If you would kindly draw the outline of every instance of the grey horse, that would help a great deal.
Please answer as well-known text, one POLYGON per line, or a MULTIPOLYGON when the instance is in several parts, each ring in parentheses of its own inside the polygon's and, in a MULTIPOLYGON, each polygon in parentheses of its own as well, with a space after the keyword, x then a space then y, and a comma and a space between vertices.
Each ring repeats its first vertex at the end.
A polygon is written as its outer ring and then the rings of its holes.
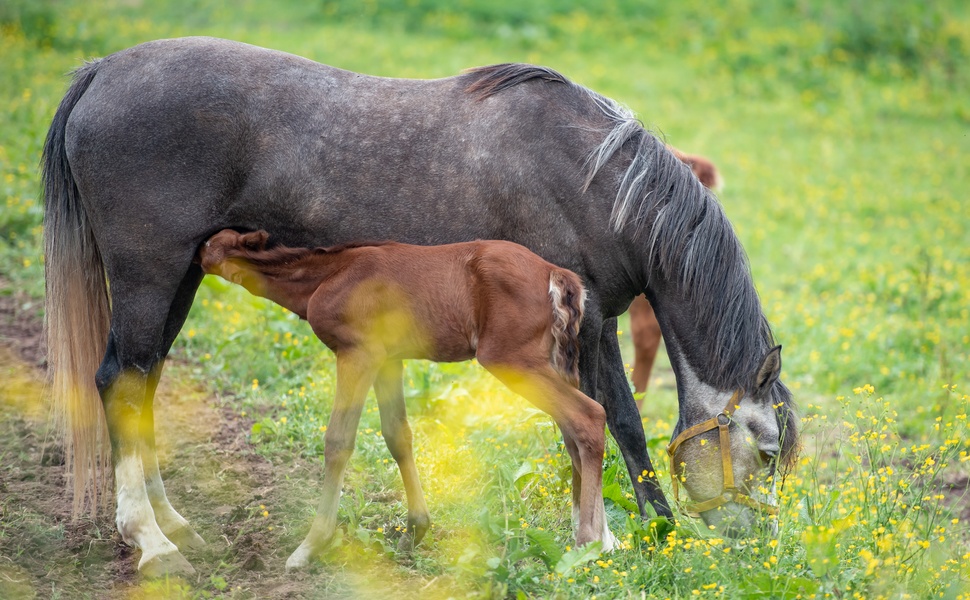
MULTIPOLYGON (((149 575, 192 571, 179 549, 203 543, 166 497, 155 454, 153 398, 166 356, 185 319, 203 274, 193 258, 200 244, 220 229, 265 230, 288 246, 332 245, 359 239, 389 239, 424 245, 500 238, 523 244, 550 262, 580 274, 589 293, 579 339, 581 388, 604 405, 608 425, 624 456, 642 514, 648 502, 659 515, 672 516, 655 475, 619 352, 615 319, 642 292, 656 310, 677 379, 680 414, 674 435, 720 413, 729 399, 737 398, 728 429, 736 433, 726 446, 741 493, 771 497, 773 487, 760 484, 794 454, 797 435, 790 393, 779 379, 780 357, 751 279, 745 255, 718 202, 677 158, 626 109, 546 68, 516 64, 482 67, 440 81, 378 78, 329 67, 296 56, 220 39, 188 38, 147 42, 82 66, 56 112, 43 151, 49 354, 55 410, 65 435, 77 511, 104 503, 108 468, 114 468, 117 527, 123 539, 143 551, 138 570, 149 575)), ((713 430, 681 444, 672 460, 690 498, 700 502, 724 494, 723 457, 702 439, 718 442, 713 430)), ((703 515, 708 522, 747 528, 759 517, 750 503, 728 501, 703 515)))

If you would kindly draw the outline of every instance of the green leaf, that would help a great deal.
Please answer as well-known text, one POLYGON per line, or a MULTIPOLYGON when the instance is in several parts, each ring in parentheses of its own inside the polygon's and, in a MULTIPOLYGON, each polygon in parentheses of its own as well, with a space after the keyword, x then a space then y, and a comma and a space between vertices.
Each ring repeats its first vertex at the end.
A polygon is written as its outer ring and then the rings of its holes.
POLYGON ((551 569, 559 562, 562 557, 562 551, 560 547, 552 533, 548 531, 529 528, 525 532, 534 550, 533 555, 539 558, 551 569))
POLYGON ((602 549, 602 542, 597 542, 588 543, 584 546, 576 548, 563 554, 555 568, 555 572, 561 576, 564 576, 573 569, 596 559, 601 555, 602 549))
POLYGON ((638 508, 635 502, 625 496, 619 484, 615 482, 608 485, 604 485, 603 490, 603 498, 609 500, 621 507, 626 511, 635 513, 638 512, 638 508))
POLYGON ((749 599, 766 598, 781 600, 794 600, 798 598, 813 597, 818 590, 819 583, 803 577, 787 577, 763 573, 747 580, 743 585, 743 598, 749 599))
POLYGON ((516 472, 513 481, 515 486, 521 494, 539 475, 532 460, 525 460, 516 472))

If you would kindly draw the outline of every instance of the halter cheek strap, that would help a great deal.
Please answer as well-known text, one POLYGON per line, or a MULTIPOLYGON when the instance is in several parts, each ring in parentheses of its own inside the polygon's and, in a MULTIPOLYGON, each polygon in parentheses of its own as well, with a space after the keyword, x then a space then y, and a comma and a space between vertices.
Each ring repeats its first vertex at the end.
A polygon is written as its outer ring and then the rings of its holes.
POLYGON ((679 502, 679 478, 673 460, 673 455, 683 442, 716 428, 718 429, 723 472, 722 492, 717 496, 704 501, 691 503, 686 502, 681 505, 688 515, 696 517, 702 513, 731 502, 744 505, 757 510, 761 510, 770 515, 778 515, 777 508, 754 499, 737 488, 734 481, 733 466, 731 458, 729 428, 733 414, 743 396, 743 391, 738 389, 733 394, 722 411, 710 419, 682 431, 666 449, 671 461, 671 475, 675 502, 679 502))

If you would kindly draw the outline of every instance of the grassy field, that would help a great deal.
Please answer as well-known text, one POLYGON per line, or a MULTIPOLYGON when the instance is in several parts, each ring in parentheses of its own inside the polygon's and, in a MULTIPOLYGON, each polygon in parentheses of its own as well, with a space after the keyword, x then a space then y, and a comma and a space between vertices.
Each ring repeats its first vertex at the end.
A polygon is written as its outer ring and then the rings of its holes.
MULTIPOLYGON (((661 534, 630 516, 632 491, 614 446, 607 453, 605 490, 613 529, 625 548, 602 557, 570 548, 569 460, 549 419, 506 391, 474 365, 407 365, 407 392, 418 463, 435 525, 427 541, 407 560, 392 553, 406 514, 399 474, 381 438, 375 402, 365 412, 341 507, 342 540, 313 580, 320 590, 367 594, 369 577, 399 580, 413 595, 586 597, 957 598, 970 596, 970 497, 966 492, 970 462, 970 210, 965 202, 970 176, 970 8, 963 2, 816 2, 732 0, 722 3, 617 0, 601 3, 412 0, 261 3, 107 1, 103 3, 0 0, 0 261, 4 292, 43 296, 42 215, 37 168, 45 131, 68 82, 64 74, 81 62, 146 40, 183 35, 216 35, 283 50, 343 68, 398 77, 440 77, 480 64, 521 60, 546 65, 635 109, 646 126, 685 151, 708 155, 727 180, 720 197, 745 247, 769 318, 784 349, 784 378, 796 395, 806 436, 799 463, 784 487, 778 537, 723 540, 688 520, 661 534)), ((322 461, 323 434, 334 384, 333 358, 294 316, 207 277, 174 352, 190 365, 179 371, 234 399, 232 410, 248 422, 256 450, 284 470, 289 460, 322 461)), ((253 519, 287 552, 299 543, 315 504, 314 481, 295 487, 285 506, 253 507, 253 519)), ((676 417, 676 398, 669 366, 661 355, 642 418, 652 454, 666 473, 664 448, 676 417)), ((252 595, 229 568, 166 589, 175 596, 252 595)))

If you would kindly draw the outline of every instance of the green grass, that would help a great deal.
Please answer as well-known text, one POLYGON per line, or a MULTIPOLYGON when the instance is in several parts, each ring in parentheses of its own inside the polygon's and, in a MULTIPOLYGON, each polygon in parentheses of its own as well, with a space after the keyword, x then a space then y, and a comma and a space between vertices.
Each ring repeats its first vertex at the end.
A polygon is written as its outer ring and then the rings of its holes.
MULTIPOLYGON (((345 534, 332 562, 340 574, 354 571, 347 556, 366 556, 402 578, 438 578, 463 594, 564 596, 749 597, 956 597, 968 594, 967 498, 951 485, 966 481, 970 398, 970 219, 964 198, 970 179, 970 13, 964 3, 765 2, 609 2, 581 7, 559 2, 379 2, 237 3, 199 2, 11 3, 0 4, 0 103, 7 117, 0 131, 0 270, 10 285, 43 294, 37 164, 47 124, 68 82, 62 75, 81 61, 153 38, 193 34, 217 35, 284 50, 344 68, 399 77, 444 77, 468 66, 521 60, 544 64, 635 109, 646 125, 680 148, 712 157, 728 183, 720 197, 749 255, 765 308, 784 350, 785 377, 802 409, 806 440, 800 463, 785 487, 780 536, 735 542, 720 540, 693 524, 654 536, 648 526, 628 518, 630 489, 614 447, 606 460, 611 526, 631 548, 595 558, 569 554, 569 464, 549 420, 507 393, 475 366, 408 364, 407 391, 418 461, 436 528, 411 562, 386 560, 406 511, 400 502, 374 499, 401 496, 399 477, 380 436, 375 404, 365 413, 341 511, 345 534)), ((297 319, 218 281, 206 280, 177 346, 202 382, 239 396, 238 410, 256 419, 252 437, 260 451, 281 461, 294 454, 318 458, 334 382, 332 358, 297 319)), ((643 422, 658 462, 676 416, 676 400, 662 356, 657 374, 666 384, 652 387, 643 422)), ((311 512, 307 508, 277 516, 287 524, 279 542, 295 547, 311 512)))

